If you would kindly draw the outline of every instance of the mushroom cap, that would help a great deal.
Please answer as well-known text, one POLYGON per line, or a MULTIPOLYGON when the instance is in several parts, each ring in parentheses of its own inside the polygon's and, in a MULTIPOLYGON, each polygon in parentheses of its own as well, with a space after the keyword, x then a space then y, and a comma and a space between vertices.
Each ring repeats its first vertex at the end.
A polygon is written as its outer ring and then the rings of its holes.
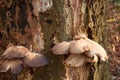
POLYGON ((8 48, 7 48, 3 54, 1 55, 4 59, 8 59, 21 58, 25 57, 25 54, 30 51, 26 48, 22 46, 12 46, 8 48))
POLYGON ((101 60, 104 61, 108 60, 108 57, 106 52, 104 48, 99 44, 98 43, 87 38, 85 39, 75 40, 71 42, 70 47, 69 45, 69 50, 71 54, 82 54, 86 55, 91 58, 95 56, 93 55, 98 55, 96 56, 100 57, 101 60))
POLYGON ((58 43, 52 48, 53 53, 57 55, 64 54, 68 54, 69 52, 68 51, 70 43, 71 42, 62 41, 64 42, 58 43))
POLYGON ((83 39, 86 39, 88 37, 84 34, 79 34, 75 36, 72 38, 75 40, 83 39))
POLYGON ((10 60, 5 60, 0 66, 0 72, 8 72, 6 71, 11 70, 11 73, 14 74, 19 74, 23 69, 23 62, 21 60, 17 59, 14 59, 10 60))
POLYGON ((86 59, 84 55, 72 54, 65 60, 65 64, 68 66, 73 67, 80 67, 85 63, 85 59, 86 59))
POLYGON ((81 40, 72 41, 69 47, 69 50, 71 54, 81 54, 87 51, 89 51, 89 47, 87 45, 86 41, 83 39, 79 39, 81 40))
POLYGON ((85 39, 85 41, 86 41, 88 46, 90 50, 91 51, 87 53, 93 55, 98 55, 96 56, 100 57, 101 60, 104 61, 108 60, 108 58, 107 54, 105 50, 101 45, 96 42, 89 39, 85 39))
POLYGON ((72 54, 65 60, 65 64, 70 67, 82 67, 80 66, 84 65, 85 62, 90 62, 88 63, 94 62, 98 62, 98 58, 95 54, 93 57, 94 58, 91 58, 85 55, 81 54, 72 54))
POLYGON ((49 62, 47 58, 41 54, 29 52, 28 51, 26 55, 23 59, 24 62, 27 66, 32 67, 38 67, 43 66, 48 64, 49 62))

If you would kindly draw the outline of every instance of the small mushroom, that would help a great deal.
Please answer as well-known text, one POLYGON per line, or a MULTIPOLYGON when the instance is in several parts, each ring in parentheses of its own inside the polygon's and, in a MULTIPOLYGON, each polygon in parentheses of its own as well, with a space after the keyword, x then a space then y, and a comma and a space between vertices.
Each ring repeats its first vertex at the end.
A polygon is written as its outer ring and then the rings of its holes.
POLYGON ((28 51, 26 55, 23 59, 24 62, 27 66, 32 67, 38 67, 43 66, 48 64, 49 62, 47 58, 41 54, 29 52, 28 51))
POLYGON ((80 34, 75 36, 74 35, 73 40, 75 40, 86 39, 87 38, 85 34, 80 34))
POLYGON ((12 59, 17 58, 21 58, 25 57, 26 53, 30 51, 26 48, 22 46, 12 46, 8 48, 7 48, 3 54, 0 56, 3 57, 5 59, 12 59))
POLYGON ((98 55, 96 56, 100 57, 101 60, 104 61, 108 60, 108 58, 107 54, 105 50, 101 45, 94 41, 89 39, 90 38, 85 37, 82 33, 82 35, 78 35, 77 38, 80 40, 76 40, 72 42, 71 43, 69 47, 70 53, 73 54, 82 54, 83 53, 89 57, 93 57, 94 55, 98 55), (85 39, 82 38, 83 36, 84 38, 85 39))
POLYGON ((52 48, 53 53, 57 55, 64 54, 68 54, 69 52, 68 51, 70 43, 71 42, 62 41, 64 42, 58 43, 52 48))
POLYGON ((83 53, 87 51, 89 51, 89 47, 87 46, 87 42, 83 39, 78 40, 72 41, 69 47, 69 50, 71 54, 79 54, 83 53))
POLYGON ((90 62, 88 63, 94 62, 98 62, 98 58, 95 54, 93 58, 89 58, 89 57, 85 55, 81 55, 80 53, 80 55, 76 54, 72 54, 65 60, 65 64, 68 66, 73 67, 80 67, 86 63, 84 62, 90 62))
POLYGON ((90 50, 91 51, 87 53, 91 56, 93 55, 97 55, 99 57, 101 57, 99 58, 103 61, 107 61, 108 59, 107 53, 106 52, 104 48, 99 44, 98 43, 87 38, 87 39, 84 40, 86 41, 88 46, 90 50))
POLYGON ((11 73, 14 74, 19 74, 23 69, 23 62, 21 60, 17 59, 14 59, 10 60, 6 60, 2 62, 4 63, 0 64, 0 72, 8 72, 6 71, 11 70, 11 73))
POLYGON ((81 67, 85 62, 85 56, 82 55, 72 54, 65 60, 65 64, 68 66, 73 67, 81 67))

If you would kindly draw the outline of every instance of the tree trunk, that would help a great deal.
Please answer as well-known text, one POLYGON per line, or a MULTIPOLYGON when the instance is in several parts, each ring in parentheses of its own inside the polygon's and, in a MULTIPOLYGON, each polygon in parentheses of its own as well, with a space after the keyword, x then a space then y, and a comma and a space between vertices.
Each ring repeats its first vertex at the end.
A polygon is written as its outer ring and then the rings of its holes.
POLYGON ((29 73, 31 72, 27 70, 25 70, 21 73, 18 75, 11 75, 10 72, 4 74, 0 73, 0 80, 110 80, 109 70, 108 63, 105 63, 101 61, 98 63, 89 64, 87 63, 81 67, 79 68, 74 68, 66 67, 63 63, 64 59, 65 61, 65 56, 57 56, 53 54, 52 55, 51 49, 54 45, 54 42, 69 41, 73 39, 71 38, 77 34, 82 33, 83 33, 87 34, 89 38, 94 40, 102 44, 106 47, 104 44, 106 39, 105 32, 105 17, 106 5, 106 1, 102 0, 49 0, 43 0, 43 2, 49 3, 47 7, 40 3, 42 0, 1 0, 0 3, 0 53, 2 54, 8 45, 12 43, 12 44, 17 45, 22 45, 28 48, 32 47, 32 51, 41 53, 40 52, 47 57, 50 61, 50 63, 46 66, 35 69, 33 73, 29 73))

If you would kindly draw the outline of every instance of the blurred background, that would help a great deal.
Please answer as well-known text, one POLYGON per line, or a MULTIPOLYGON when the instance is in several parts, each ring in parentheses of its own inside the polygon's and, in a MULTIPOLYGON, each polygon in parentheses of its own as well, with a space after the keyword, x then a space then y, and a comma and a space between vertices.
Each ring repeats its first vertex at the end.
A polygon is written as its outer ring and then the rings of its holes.
POLYGON ((107 46, 108 50, 107 49, 108 53, 108 54, 110 58, 110 69, 112 77, 113 80, 120 80, 120 0, 109 0, 108 4, 107 5, 107 10, 106 19, 107 17, 106 22, 106 24, 107 28, 106 26, 107 34, 107 42, 108 42, 107 46))

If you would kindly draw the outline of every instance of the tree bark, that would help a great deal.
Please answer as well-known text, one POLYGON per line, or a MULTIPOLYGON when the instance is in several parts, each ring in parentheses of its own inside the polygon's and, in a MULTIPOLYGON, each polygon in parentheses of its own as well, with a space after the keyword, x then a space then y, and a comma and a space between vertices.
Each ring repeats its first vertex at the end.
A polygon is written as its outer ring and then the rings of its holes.
POLYGON ((74 68, 68 67, 63 64, 64 59, 65 61, 65 55, 57 56, 53 54, 52 53, 51 49, 54 45, 54 43, 64 41, 68 41, 72 40, 72 37, 80 33, 84 33, 88 35, 89 38, 94 40, 100 43, 105 47, 106 47, 105 42, 106 38, 105 34, 105 21, 106 1, 104 0, 52 0, 43 0, 53 6, 44 7, 46 6, 39 4, 38 4, 40 0, 1 0, 0 3, 0 54, 2 54, 8 45, 12 43, 12 44, 17 45, 22 45, 28 48, 32 47, 32 51, 41 53, 47 57, 49 59, 50 63, 46 66, 35 69, 33 73, 32 73, 28 70, 24 70, 23 72, 18 75, 14 75, 10 74, 10 72, 4 74, 0 73, 0 80, 110 80, 110 77, 108 63, 103 63, 105 62, 100 61, 97 63, 88 64, 88 63, 79 68, 74 68))

